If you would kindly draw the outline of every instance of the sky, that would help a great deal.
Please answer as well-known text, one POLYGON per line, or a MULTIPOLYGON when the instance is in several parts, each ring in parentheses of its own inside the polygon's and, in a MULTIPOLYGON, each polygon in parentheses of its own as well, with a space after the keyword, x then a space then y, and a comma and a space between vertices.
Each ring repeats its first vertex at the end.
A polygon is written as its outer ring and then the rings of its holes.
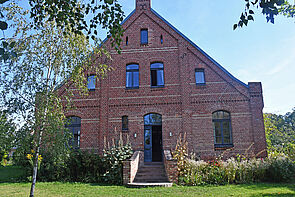
MULTIPOLYGON (((246 27, 233 31, 233 24, 237 23, 241 14, 245 7, 244 0, 178 0, 151 0, 152 8, 196 44, 221 65, 237 78, 247 84, 250 82, 262 82, 265 108, 263 112, 268 113, 284 114, 291 111, 295 106, 295 18, 289 18, 282 16, 275 17, 275 24, 267 23, 264 15, 262 15, 258 9, 254 9, 255 15, 255 20, 246 27)), ((135 0, 119 0, 126 17, 135 7, 135 0)))

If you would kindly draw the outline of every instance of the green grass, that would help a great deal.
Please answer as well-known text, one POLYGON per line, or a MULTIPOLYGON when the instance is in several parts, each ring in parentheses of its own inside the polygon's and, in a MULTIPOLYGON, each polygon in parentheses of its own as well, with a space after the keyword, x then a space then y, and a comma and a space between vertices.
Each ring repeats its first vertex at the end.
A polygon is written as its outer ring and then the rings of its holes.
MULTIPOLYGON (((276 184, 264 183, 250 184, 236 185, 214 186, 207 186, 189 187, 175 186, 171 188, 143 188, 139 189, 127 188, 123 186, 109 186, 94 184, 72 183, 68 183, 54 182, 50 183, 46 182, 38 182, 36 186, 35 196, 42 197, 52 196, 57 197, 80 196, 91 196, 89 197, 98 196, 170 196, 213 196, 211 197, 220 196, 247 196, 251 197, 268 196, 280 196, 284 197, 291 196, 295 196, 295 184, 276 184)), ((13 166, 6 167, 0 167, 0 197, 28 196, 30 189, 30 183, 15 183, 19 180, 18 177, 22 176, 24 172, 21 168, 13 166)))
MULTIPOLYGON (((140 196, 209 196, 247 196, 251 197, 266 196, 295 196, 295 188, 294 184, 255 184, 216 186, 183 187, 179 186, 175 186, 171 188, 145 188, 137 189, 127 188, 123 186, 102 186, 93 184, 71 183, 63 183, 56 182, 52 183, 37 183, 35 196, 52 196, 56 197, 73 196, 140 196)), ((28 196, 30 188, 30 183, 0 183, 0 196, 28 196)))

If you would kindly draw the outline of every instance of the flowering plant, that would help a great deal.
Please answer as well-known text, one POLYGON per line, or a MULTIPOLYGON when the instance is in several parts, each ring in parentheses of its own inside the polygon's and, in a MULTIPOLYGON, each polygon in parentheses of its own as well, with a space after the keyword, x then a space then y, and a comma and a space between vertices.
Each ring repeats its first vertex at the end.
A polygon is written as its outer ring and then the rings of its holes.
MULTIPOLYGON (((27 154, 26 157, 33 168, 34 165, 34 159, 36 155, 34 153, 36 152, 33 150, 31 150, 31 153, 27 154)), ((41 162, 43 158, 41 154, 39 155, 38 156, 38 171, 40 168, 41 162)))

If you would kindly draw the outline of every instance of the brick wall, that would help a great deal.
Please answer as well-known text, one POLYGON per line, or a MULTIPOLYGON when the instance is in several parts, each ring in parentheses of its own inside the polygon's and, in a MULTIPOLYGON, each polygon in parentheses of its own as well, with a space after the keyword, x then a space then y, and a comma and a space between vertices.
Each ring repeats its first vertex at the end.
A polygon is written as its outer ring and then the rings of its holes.
MULTIPOLYGON (((175 148, 177 137, 181 132, 186 132, 190 152, 194 152, 202 158, 211 158, 221 154, 224 150, 215 150, 214 145, 214 135, 212 123, 212 113, 218 110, 224 110, 230 112, 234 148, 228 151, 228 155, 244 154, 246 151, 256 155, 266 147, 262 112, 263 104, 262 92, 260 83, 250 83, 246 85, 238 81, 209 57, 178 33, 170 26, 149 9, 151 1, 147 2, 147 9, 143 9, 138 5, 146 1, 142 1, 137 4, 137 9, 123 25, 125 31, 120 55, 110 48, 109 40, 104 44, 111 52, 113 60, 107 63, 113 68, 108 74, 107 78, 96 82, 96 89, 86 98, 77 96, 73 99, 76 110, 67 112, 67 116, 78 116, 82 118, 81 135, 81 149, 96 149, 100 152, 102 151, 104 138, 108 141, 119 138, 122 127, 121 116, 128 116, 129 122, 129 131, 124 133, 126 139, 128 134, 134 150, 144 150, 144 125, 143 116, 149 113, 157 113, 162 115, 162 126, 163 150, 170 150, 175 148), (158 61, 164 63, 164 72, 165 86, 161 88, 151 88, 150 64, 158 61), (137 63, 139 67, 139 89, 126 89, 126 66, 130 63, 137 63), (205 70, 206 86, 197 86, 195 82, 195 68, 202 68, 205 70), (140 45, 140 32, 142 28, 148 29, 149 40, 147 45, 140 45), (128 45, 124 42, 128 36, 128 45), (159 42, 162 34, 163 43, 159 42)), ((60 92, 62 93, 65 87, 61 87, 60 92)))
POLYGON ((172 157, 170 150, 164 150, 164 158, 163 158, 166 174, 168 178, 169 182, 174 183, 178 183, 178 175, 177 160, 174 160, 172 157))
POLYGON ((133 155, 130 160, 127 160, 123 162, 123 184, 126 185, 129 183, 133 183, 134 180, 139 167, 143 161, 143 152, 141 151, 136 151, 133 155))

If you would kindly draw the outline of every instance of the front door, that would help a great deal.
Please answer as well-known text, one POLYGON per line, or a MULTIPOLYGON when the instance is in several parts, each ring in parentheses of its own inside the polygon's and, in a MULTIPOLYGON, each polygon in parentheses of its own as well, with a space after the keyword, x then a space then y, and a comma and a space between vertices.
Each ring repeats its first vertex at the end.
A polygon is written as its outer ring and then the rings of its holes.
POLYGON ((144 117, 144 122, 145 126, 144 127, 144 161, 147 162, 158 162, 162 161, 162 119, 161 115, 157 114, 149 114, 144 117))
POLYGON ((144 161, 147 162, 152 162, 152 127, 150 126, 145 126, 144 137, 144 161))

